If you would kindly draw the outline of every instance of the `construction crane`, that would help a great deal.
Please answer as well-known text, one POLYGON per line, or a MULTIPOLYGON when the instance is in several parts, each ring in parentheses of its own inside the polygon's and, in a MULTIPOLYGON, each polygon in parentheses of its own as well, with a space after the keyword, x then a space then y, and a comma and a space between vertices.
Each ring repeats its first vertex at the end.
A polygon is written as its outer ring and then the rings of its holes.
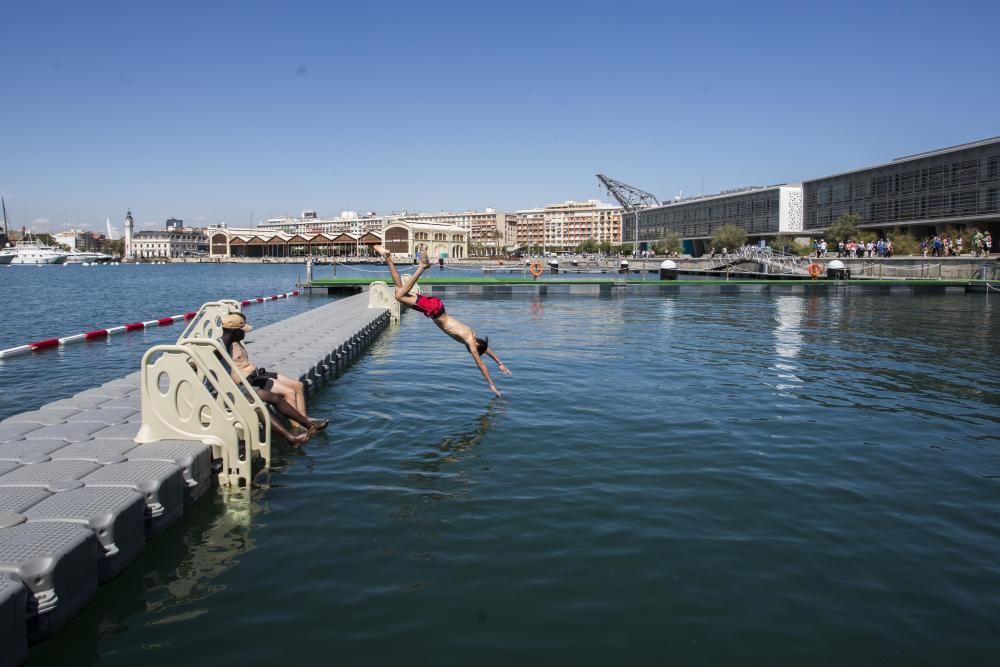
MULTIPOLYGON (((655 195, 598 173, 596 176, 602 185, 607 189, 609 193, 623 208, 623 213, 632 211, 634 218, 634 229, 635 233, 633 241, 634 251, 634 256, 638 257, 639 245, 639 209, 660 205, 659 201, 655 195)), ((624 214, 623 216, 623 231, 624 229, 624 214)))
POLYGON ((611 196, 618 201, 625 211, 634 211, 640 208, 659 206, 660 202, 655 195, 602 174, 595 175, 600 182, 608 191, 611 196))

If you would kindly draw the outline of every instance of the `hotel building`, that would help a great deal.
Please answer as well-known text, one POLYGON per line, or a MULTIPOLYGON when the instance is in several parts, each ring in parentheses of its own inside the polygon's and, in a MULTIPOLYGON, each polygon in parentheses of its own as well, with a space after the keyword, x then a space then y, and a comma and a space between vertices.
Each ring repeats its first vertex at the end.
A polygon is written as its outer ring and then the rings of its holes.
POLYGON ((608 242, 614 245, 620 244, 622 236, 622 211, 620 207, 594 200, 583 202, 568 201, 539 208, 517 210, 516 245, 520 248, 536 247, 556 251, 570 251, 585 241, 608 242))

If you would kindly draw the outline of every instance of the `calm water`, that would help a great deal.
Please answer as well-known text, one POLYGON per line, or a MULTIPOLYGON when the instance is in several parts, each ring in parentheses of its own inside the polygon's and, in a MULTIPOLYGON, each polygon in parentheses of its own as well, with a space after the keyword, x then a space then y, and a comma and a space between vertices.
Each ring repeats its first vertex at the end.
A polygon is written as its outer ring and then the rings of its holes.
MULTIPOLYGON (((493 401, 465 352, 415 312, 312 401, 311 412, 332 417, 331 429, 298 452, 281 447, 270 488, 258 490, 252 516, 207 499, 161 537, 57 638, 32 649, 31 664, 172 665, 187 661, 241 664, 694 664, 995 665, 1000 657, 1000 380, 990 367, 997 356, 998 302, 975 296, 918 298, 682 295, 678 297, 447 299, 448 310, 486 334, 515 375, 498 381, 506 396, 493 401)), ((178 291, 197 290, 212 274, 193 279, 178 272, 178 291)), ((3 369, 3 382, 41 361, 3 369)))
MULTIPOLYGON (((303 267, 294 265, 189 265, 65 266, 0 266, 0 287, 4 295, 0 324, 0 350, 30 342, 195 311, 205 301, 227 298, 243 299, 293 291, 303 267)), ((119 334, 104 340, 74 343, 60 348, 0 360, 0 418, 16 414, 138 370, 142 354, 150 345, 174 342, 185 326, 178 324, 119 334)), ((329 301, 299 296, 247 307, 246 313, 253 323, 267 324, 329 301)))

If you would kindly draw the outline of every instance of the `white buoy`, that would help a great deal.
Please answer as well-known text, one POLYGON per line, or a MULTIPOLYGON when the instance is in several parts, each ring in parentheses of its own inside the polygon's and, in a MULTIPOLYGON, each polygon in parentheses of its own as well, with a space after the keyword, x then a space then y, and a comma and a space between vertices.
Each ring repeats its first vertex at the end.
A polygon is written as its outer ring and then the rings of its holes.
POLYGON ((841 280, 850 278, 849 272, 843 262, 837 259, 834 259, 827 264, 827 270, 826 277, 841 280))
POLYGON ((676 263, 672 260, 667 260, 662 261, 660 267, 662 269, 676 269, 676 263))

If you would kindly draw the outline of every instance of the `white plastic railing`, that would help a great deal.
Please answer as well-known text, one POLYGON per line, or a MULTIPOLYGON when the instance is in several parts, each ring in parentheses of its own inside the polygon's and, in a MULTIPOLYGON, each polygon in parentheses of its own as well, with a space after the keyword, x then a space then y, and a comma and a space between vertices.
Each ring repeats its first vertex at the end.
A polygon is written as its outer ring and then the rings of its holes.
POLYGON ((221 330, 222 318, 227 314, 234 312, 241 313, 241 305, 239 301, 233 300, 222 300, 204 303, 197 314, 188 324, 178 339, 178 343, 191 338, 202 338, 215 339, 221 337, 221 330))
POLYGON ((223 460, 219 480, 221 484, 233 486, 250 486, 253 479, 252 465, 254 457, 262 458, 265 471, 270 467, 270 416, 266 407, 246 380, 234 381, 223 364, 223 360, 232 367, 232 361, 219 341, 208 338, 192 338, 175 345, 159 345, 151 348, 143 355, 141 369, 142 424, 135 441, 140 444, 169 439, 198 440, 213 447, 213 457, 223 460))
MULTIPOLYGON (((411 289, 410 294, 418 295, 422 294, 422 290, 419 283, 415 283, 411 289)), ((408 280, 412 277, 411 274, 403 274, 401 277, 401 282, 405 284, 407 280, 408 280)))
POLYGON ((394 290, 387 285, 387 283, 380 281, 376 281, 369 284, 369 308, 383 308, 388 309, 390 313, 391 321, 397 325, 400 321, 400 307, 399 302, 395 299, 394 290))

